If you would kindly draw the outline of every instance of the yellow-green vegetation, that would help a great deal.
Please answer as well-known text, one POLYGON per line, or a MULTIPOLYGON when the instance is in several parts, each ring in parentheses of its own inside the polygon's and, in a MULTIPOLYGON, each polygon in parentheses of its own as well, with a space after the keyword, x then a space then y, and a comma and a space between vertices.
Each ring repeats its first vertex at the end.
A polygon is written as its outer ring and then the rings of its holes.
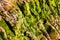
POLYGON ((60 40, 60 0, 0 0, 0 40, 60 40))

